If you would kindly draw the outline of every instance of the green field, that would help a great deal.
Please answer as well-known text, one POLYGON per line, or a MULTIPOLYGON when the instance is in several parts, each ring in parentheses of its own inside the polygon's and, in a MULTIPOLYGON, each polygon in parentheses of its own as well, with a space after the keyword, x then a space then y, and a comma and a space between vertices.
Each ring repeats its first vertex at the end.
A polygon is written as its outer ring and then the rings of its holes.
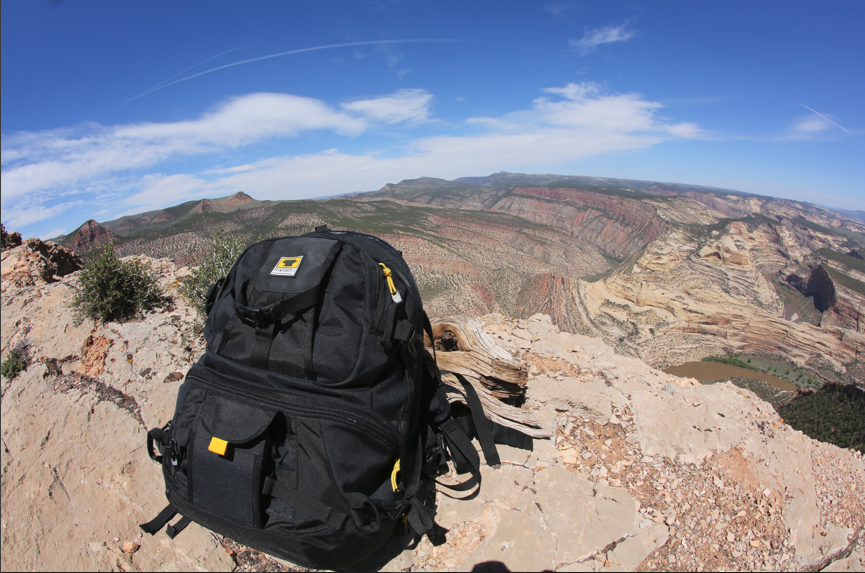
MULTIPOLYGON (((716 357, 712 356, 702 359, 706 361, 713 361, 725 363, 773 375, 802 388, 819 388, 823 383, 821 377, 810 371, 802 368, 790 362, 775 358, 769 358, 756 355, 735 354, 725 357, 716 357)), ((825 373, 823 377, 833 381, 838 379, 832 372, 831 377, 825 373)))

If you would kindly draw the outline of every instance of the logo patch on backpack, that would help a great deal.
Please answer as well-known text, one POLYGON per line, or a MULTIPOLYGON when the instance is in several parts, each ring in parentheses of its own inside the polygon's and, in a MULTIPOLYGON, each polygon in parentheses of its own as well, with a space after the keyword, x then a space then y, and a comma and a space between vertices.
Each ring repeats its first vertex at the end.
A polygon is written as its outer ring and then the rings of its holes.
POLYGON ((294 277, 299 269, 303 256, 296 256, 294 257, 282 257, 269 275, 294 277))

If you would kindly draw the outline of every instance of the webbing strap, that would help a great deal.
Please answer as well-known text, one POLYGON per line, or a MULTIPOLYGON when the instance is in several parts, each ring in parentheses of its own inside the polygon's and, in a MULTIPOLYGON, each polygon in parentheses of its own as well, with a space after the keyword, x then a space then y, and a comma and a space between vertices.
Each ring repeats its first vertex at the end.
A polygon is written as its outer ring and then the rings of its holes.
POLYGON ((421 536, 433 529, 434 525, 434 518, 435 512, 432 508, 426 507, 416 496, 410 500, 411 507, 406 516, 406 521, 409 526, 416 535, 421 536))
POLYGON ((250 366, 264 370, 268 370, 268 362, 274 334, 278 323, 274 323, 263 327, 255 327, 255 341, 250 352, 250 366))
POLYGON ((484 411, 478 395, 473 386, 460 374, 455 374, 465 391, 468 404, 471 410, 472 418, 474 422, 479 441, 481 445, 487 465, 494 467, 498 467, 501 463, 500 459, 493 436, 493 429, 492 422, 484 416, 484 411))
POLYGON ((423 462, 423 440, 421 435, 418 435, 417 446, 416 445, 414 464, 411 472, 407 479, 404 480, 405 486, 405 490, 403 496, 405 500, 414 496, 419 492, 421 484, 421 478, 423 462))
POLYGON ((312 306, 304 313, 303 318, 306 324, 304 331, 305 340, 303 346, 304 370, 305 378, 312 381, 315 377, 315 373, 313 363, 313 350, 314 334, 315 312, 315 306, 312 306))
POLYGON ((266 307, 248 306, 235 301, 234 305, 235 311, 243 323, 249 326, 261 328, 280 322, 282 318, 290 314, 294 314, 315 305, 319 296, 320 284, 296 294, 284 300, 272 304, 266 307))
POLYGON ((304 494, 289 485, 289 478, 286 474, 279 478, 284 472, 276 471, 276 479, 268 477, 264 479, 263 495, 275 497, 311 517, 336 529, 341 528, 348 516, 344 513, 304 494))
POLYGON ((435 341, 432 328, 431 322, 425 310, 424 309, 423 313, 423 327, 430 340, 433 353, 433 358, 437 365, 437 359, 435 347, 435 341))
POLYGON ((176 509, 169 503, 153 520, 144 524, 140 524, 139 527, 146 533, 153 535, 164 527, 177 513, 176 509))
POLYGON ((147 451, 150 458, 158 463, 161 463, 163 459, 163 447, 168 441, 168 436, 163 428, 153 428, 147 432, 147 451), (159 455, 154 452, 154 442, 156 442, 159 455))
POLYGON ((207 293, 205 297, 205 307, 206 315, 209 315, 212 308, 218 295, 221 290, 221 288, 225 282, 226 277, 221 277, 213 284, 209 288, 207 293))
POLYGON ((188 517, 184 516, 174 525, 169 525, 166 529, 166 533, 169 538, 173 539, 189 525, 193 521, 188 517))
MULTIPOLYGON (((452 485, 443 483, 437 480, 436 483, 454 491, 467 491, 481 484, 480 459, 477 452, 468 437, 451 417, 438 426, 447 443, 451 458, 454 462, 455 468, 458 474, 471 473, 471 478, 460 484, 452 485)), ((473 493, 461 499, 472 499, 480 492, 480 486, 473 493)), ((447 497, 453 497, 444 492, 447 497)))
MULTIPOLYGON (((495 422, 491 422, 492 426, 492 435, 494 440, 497 445, 506 445, 512 447, 529 451, 533 451, 533 440, 531 436, 522 432, 509 427, 504 426, 495 422)), ((467 436, 472 437, 478 436, 472 417, 468 415, 455 418, 456 423, 463 429, 467 436)))
POLYGON ((312 356, 312 327, 315 305, 318 299, 319 287, 313 288, 264 308, 248 307, 235 302, 235 308, 243 323, 255 328, 255 342, 252 347, 250 358, 250 366, 264 370, 279 370, 271 361, 271 349, 282 319, 290 314, 294 314, 294 321, 301 318, 307 323, 302 331, 304 340, 301 345, 301 351, 304 358, 304 371, 307 379, 313 379, 312 356))

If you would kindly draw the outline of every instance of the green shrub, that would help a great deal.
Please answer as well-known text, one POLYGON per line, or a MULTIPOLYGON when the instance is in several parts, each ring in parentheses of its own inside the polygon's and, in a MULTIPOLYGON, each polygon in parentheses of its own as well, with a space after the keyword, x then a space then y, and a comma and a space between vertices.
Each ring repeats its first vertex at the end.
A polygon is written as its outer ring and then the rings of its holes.
POLYGON ((153 309, 165 302, 163 291, 157 284, 158 275, 147 265, 139 261, 121 261, 114 251, 112 243, 107 243, 96 255, 92 257, 80 273, 78 282, 71 304, 79 314, 78 318, 85 317, 105 322, 124 322, 130 320, 140 313, 153 309))
POLYGON ((219 279, 226 276, 234 262, 247 247, 247 243, 242 239, 220 232, 213 236, 207 253, 198 261, 199 265, 193 270, 191 275, 182 280, 180 291, 182 295, 186 297, 197 311, 198 317, 195 330, 197 334, 201 334, 207 317, 205 306, 205 301, 208 290, 219 279))
POLYGON ((785 422, 795 429, 799 430, 814 439, 833 444, 843 448, 849 448, 865 453, 865 393, 855 385, 846 386, 837 384, 827 383, 814 392, 798 396, 791 401, 779 407, 778 412, 785 422))
POLYGON ((0 374, 7 379, 13 379, 21 372, 25 370, 27 366, 23 359, 14 352, 9 351, 6 359, 0 366, 0 374))

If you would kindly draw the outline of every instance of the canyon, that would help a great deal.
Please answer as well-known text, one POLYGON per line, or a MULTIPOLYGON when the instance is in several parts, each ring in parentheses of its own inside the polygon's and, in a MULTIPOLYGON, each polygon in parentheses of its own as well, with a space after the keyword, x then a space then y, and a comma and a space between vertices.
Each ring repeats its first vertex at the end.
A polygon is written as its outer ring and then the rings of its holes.
POLYGON ((700 186, 592 177, 499 173, 484 177, 468 177, 449 181, 426 177, 383 186, 379 191, 317 201, 258 201, 243 192, 220 199, 209 199, 103 223, 90 221, 58 242, 85 256, 111 233, 119 254, 171 258, 179 265, 193 264, 208 247, 211 235, 221 232, 239 235, 249 242, 270 236, 301 234, 319 225, 374 234, 393 244, 410 264, 430 314, 500 314, 522 318, 545 312, 561 330, 601 338, 618 352, 661 368, 711 356, 737 353, 782 359, 821 381, 862 382, 865 333, 862 312, 865 301, 865 222, 812 204, 700 186))

